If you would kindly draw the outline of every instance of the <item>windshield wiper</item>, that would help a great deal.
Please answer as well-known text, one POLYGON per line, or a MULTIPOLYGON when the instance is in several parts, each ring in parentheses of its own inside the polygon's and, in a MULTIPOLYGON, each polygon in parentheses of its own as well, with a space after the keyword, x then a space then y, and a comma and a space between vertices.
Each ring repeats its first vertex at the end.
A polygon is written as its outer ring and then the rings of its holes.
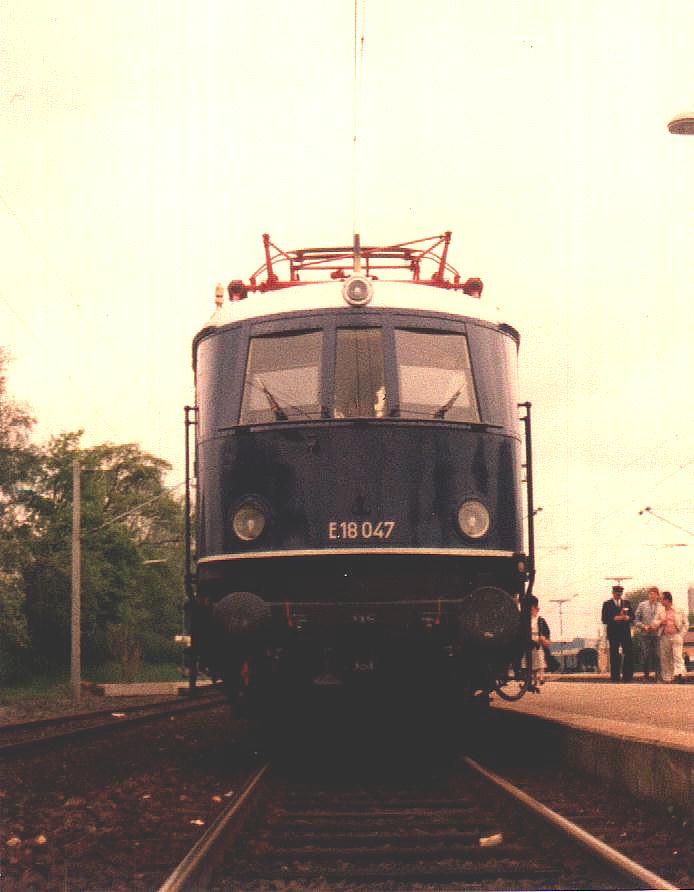
POLYGON ((276 398, 266 386, 262 380, 258 378, 258 382, 274 414, 276 420, 281 421, 288 421, 288 416, 276 398))
POLYGON ((452 408, 455 403, 462 392, 463 388, 462 385, 442 406, 433 413, 433 417, 436 418, 443 419, 448 411, 452 408))

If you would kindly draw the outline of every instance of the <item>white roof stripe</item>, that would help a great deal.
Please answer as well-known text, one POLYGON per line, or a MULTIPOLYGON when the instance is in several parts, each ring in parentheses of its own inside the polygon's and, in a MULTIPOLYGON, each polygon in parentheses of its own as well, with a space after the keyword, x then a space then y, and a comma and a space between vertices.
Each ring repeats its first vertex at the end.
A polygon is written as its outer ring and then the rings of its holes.
MULTIPOLYGON (((264 292, 250 292, 246 299, 234 302, 227 300, 215 312, 204 327, 218 327, 231 323, 261 317, 306 311, 349 308, 342 295, 343 281, 313 283, 264 292)), ((373 284, 374 294, 368 308, 393 310, 434 312, 460 315, 498 324, 501 320, 497 307, 491 308, 485 306, 483 299, 472 298, 460 290, 447 289, 405 281, 401 282, 375 280, 373 284)))

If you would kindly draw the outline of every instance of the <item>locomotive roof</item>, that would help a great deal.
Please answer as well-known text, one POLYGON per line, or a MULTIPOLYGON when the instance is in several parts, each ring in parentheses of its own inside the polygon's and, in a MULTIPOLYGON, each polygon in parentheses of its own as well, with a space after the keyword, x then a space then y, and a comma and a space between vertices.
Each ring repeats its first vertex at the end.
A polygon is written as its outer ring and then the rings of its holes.
POLYGON ((501 324, 495 309, 490 310, 480 302, 483 284, 480 279, 472 278, 462 283, 459 273, 447 260, 451 231, 433 237, 383 246, 362 246, 356 233, 353 247, 305 248, 286 252, 274 245, 267 234, 263 235, 265 263, 250 276, 248 284, 236 279, 228 285, 229 301, 225 300, 223 287, 218 285, 216 299, 217 309, 198 335, 210 329, 245 320, 320 310, 345 309, 350 305, 367 306, 376 310, 414 312, 433 312, 501 324), (359 302, 348 299, 346 289, 354 279, 361 279, 363 287, 370 292, 367 298, 359 302), (287 278, 282 279, 276 271, 280 266, 288 268, 287 278))
MULTIPOLYGON (((235 322, 261 317, 325 310, 350 308, 343 297, 342 281, 304 284, 278 290, 249 294, 244 300, 224 300, 203 328, 215 328, 235 322)), ((443 290, 438 287, 404 281, 385 281, 377 280, 372 282, 373 296, 367 307, 377 310, 395 310, 443 313, 481 320, 496 324, 502 321, 494 310, 488 310, 478 299, 458 291, 443 290)))

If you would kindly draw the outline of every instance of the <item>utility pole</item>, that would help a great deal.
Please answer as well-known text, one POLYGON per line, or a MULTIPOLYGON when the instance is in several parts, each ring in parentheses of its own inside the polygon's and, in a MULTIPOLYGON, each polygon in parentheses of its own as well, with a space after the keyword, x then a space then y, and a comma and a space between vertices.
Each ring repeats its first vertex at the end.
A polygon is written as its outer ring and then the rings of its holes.
POLYGON ((73 499, 72 522, 72 557, 71 580, 71 686, 73 703, 79 704, 81 697, 81 563, 80 532, 81 514, 80 463, 78 459, 73 459, 73 499))
POLYGON ((575 594, 570 597, 554 599, 550 599, 550 603, 557 603, 559 606, 560 635, 560 641, 563 641, 563 614, 562 610, 564 604, 569 602, 578 596, 575 594))
POLYGON ((633 579, 633 576, 611 576, 609 577, 603 577, 608 581, 614 581, 616 584, 621 585, 623 581, 633 579))
POLYGON ((560 661, 561 670, 562 672, 566 670, 566 656, 563 647, 563 605, 578 596, 575 594, 570 597, 553 599, 549 599, 551 603, 557 603, 559 608, 560 634, 559 642, 562 643, 562 649, 558 654, 560 661))

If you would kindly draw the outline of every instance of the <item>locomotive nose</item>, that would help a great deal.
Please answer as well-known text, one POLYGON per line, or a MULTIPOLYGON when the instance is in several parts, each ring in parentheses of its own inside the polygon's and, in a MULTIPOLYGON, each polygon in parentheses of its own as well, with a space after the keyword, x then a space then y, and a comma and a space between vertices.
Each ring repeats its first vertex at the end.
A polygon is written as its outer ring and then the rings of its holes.
POLYGON ((221 599, 214 607, 214 616, 219 629, 227 638, 242 639, 250 640, 260 634, 269 622, 271 614, 269 606, 255 594, 248 592, 234 592, 221 599))
POLYGON ((508 592, 493 586, 483 586, 474 590, 462 600, 459 617, 459 628, 462 642, 475 647, 498 648, 509 646, 517 640, 520 633, 520 612, 516 603, 508 592))

